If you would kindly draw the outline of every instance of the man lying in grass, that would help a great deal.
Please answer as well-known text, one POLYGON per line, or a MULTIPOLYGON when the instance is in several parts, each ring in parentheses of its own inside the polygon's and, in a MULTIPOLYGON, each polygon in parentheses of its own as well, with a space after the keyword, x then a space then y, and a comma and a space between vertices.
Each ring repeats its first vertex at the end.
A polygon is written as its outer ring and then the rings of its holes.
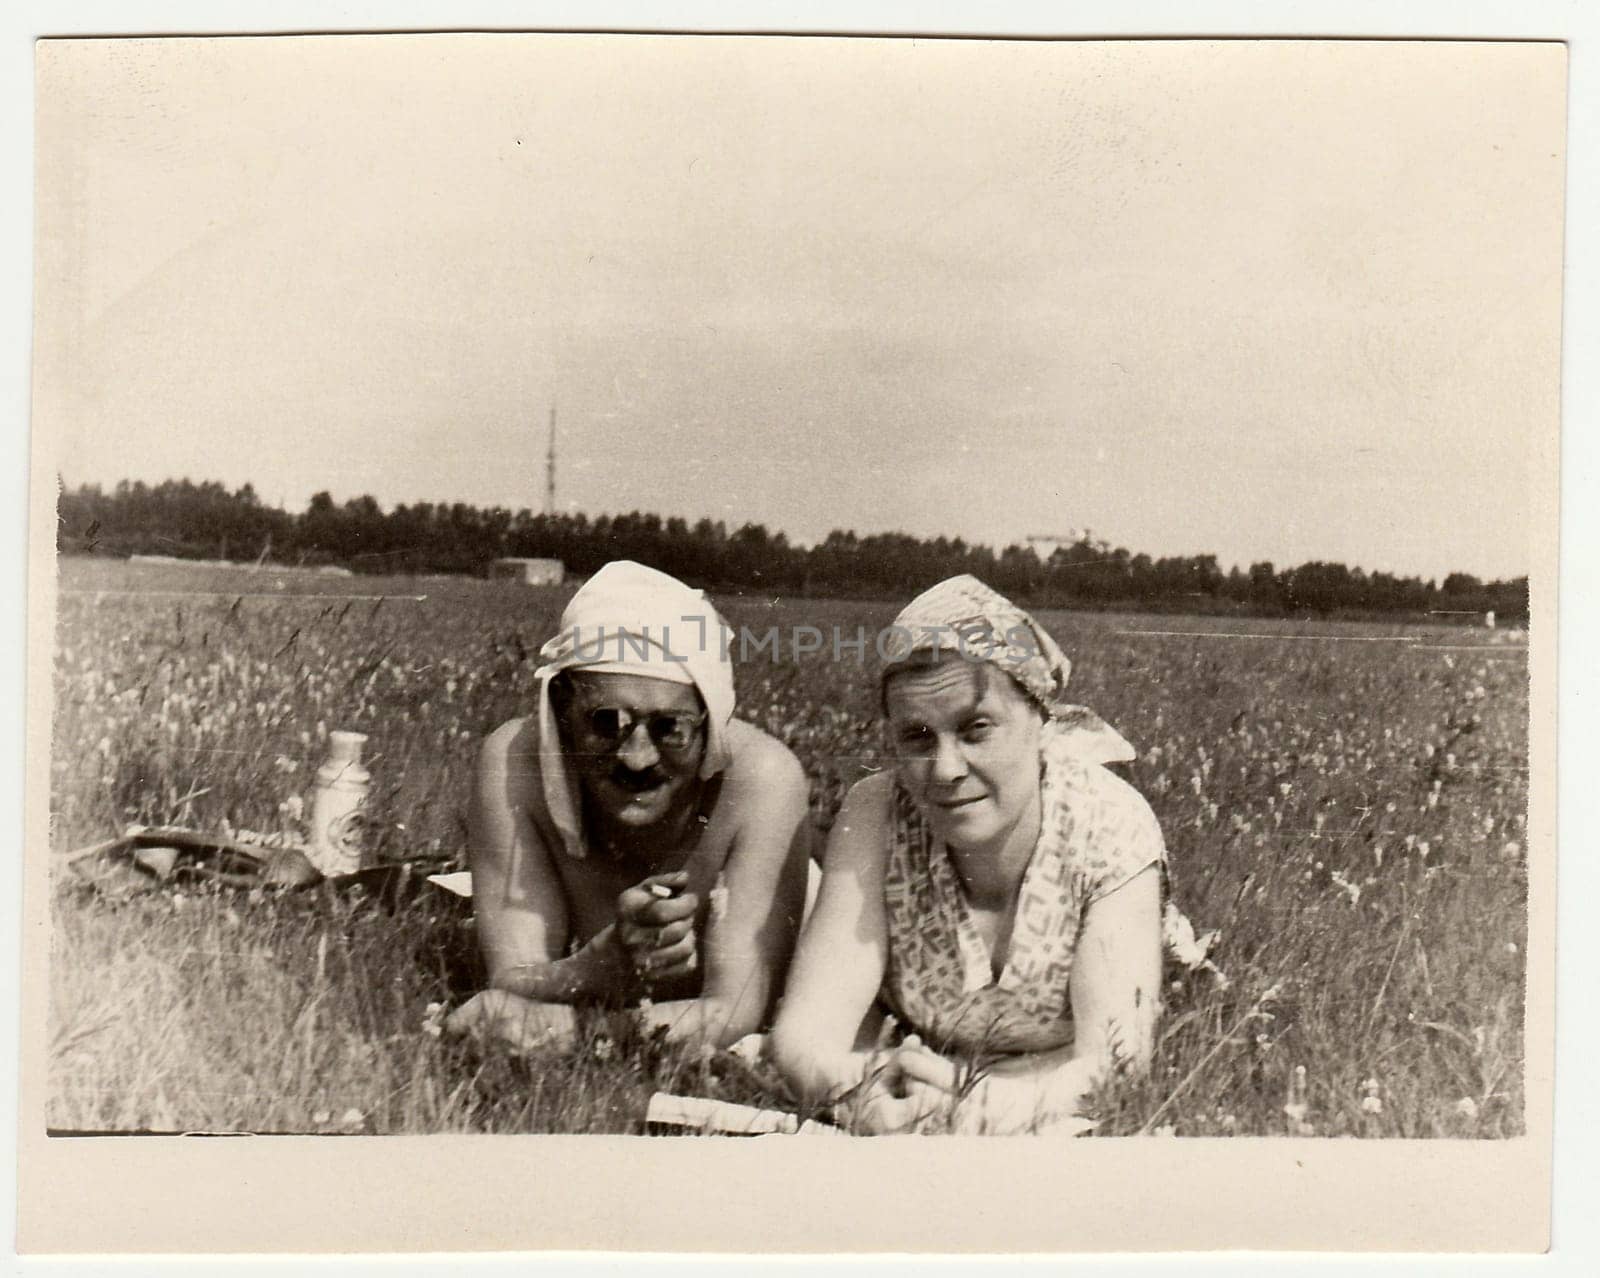
POLYGON ((570 1048, 575 1038, 575 1007, 585 1004, 634 1007, 644 1032, 723 1046, 764 1025, 779 994, 802 914, 808 865, 807 781, 788 747, 748 723, 733 720, 734 685, 721 622, 704 595, 653 569, 625 561, 607 564, 569 602, 558 634, 541 649, 535 713, 506 723, 489 736, 479 757, 471 819, 470 856, 477 924, 490 986, 450 1016, 446 1028, 519 1050, 570 1048))

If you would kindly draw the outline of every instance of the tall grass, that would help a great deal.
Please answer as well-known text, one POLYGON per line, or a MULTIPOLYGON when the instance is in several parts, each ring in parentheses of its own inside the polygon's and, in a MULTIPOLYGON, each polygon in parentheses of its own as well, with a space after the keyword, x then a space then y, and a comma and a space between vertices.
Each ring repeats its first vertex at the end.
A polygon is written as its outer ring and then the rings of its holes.
MULTIPOLYGON (((1513 637, 1461 630, 1046 614, 1074 662, 1073 690, 1140 748, 1129 778, 1150 800, 1168 837, 1172 894, 1200 929, 1219 929, 1214 972, 1171 969, 1157 1061, 1146 1077, 1112 1082, 1096 1097, 1102 1132, 1505 1136, 1522 1131, 1522 986, 1526 932, 1526 648, 1513 637), (1284 1112, 1296 1067, 1304 1067, 1305 1099, 1284 1112)), ((475 984, 470 932, 446 897, 423 895, 400 904, 318 890, 281 896, 210 887, 108 900, 58 873, 52 906, 50 1125, 59 1130, 639 1131, 653 1089, 776 1101, 775 1080, 732 1059, 669 1055, 632 1039, 623 1017, 588 1016, 580 1051, 564 1060, 483 1059, 428 1032, 429 1006, 463 998, 475 984)), ((299 808, 332 727, 369 732, 377 858, 460 854, 468 779, 481 734, 529 706, 533 652, 554 627, 563 594, 460 580, 278 580, 268 575, 66 560, 57 644, 51 845, 58 854, 140 822, 301 837, 299 808)), ((813 779, 813 818, 825 829, 848 785, 881 760, 870 668, 825 650, 815 655, 760 656, 739 666, 740 713, 791 744, 813 779)), ((891 605, 723 600, 734 626, 877 627, 892 617, 891 605)))

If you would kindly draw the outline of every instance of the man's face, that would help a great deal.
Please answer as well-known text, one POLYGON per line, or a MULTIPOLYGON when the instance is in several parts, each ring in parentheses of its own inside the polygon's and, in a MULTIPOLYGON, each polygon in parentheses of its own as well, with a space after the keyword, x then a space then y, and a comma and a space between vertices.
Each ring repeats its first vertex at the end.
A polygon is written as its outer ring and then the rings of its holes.
POLYGON ((568 743, 580 781, 591 801, 615 821, 631 827, 650 826, 672 814, 693 783, 704 756, 706 737, 701 700, 694 687, 639 675, 574 671, 569 676, 573 693, 563 715, 568 743))

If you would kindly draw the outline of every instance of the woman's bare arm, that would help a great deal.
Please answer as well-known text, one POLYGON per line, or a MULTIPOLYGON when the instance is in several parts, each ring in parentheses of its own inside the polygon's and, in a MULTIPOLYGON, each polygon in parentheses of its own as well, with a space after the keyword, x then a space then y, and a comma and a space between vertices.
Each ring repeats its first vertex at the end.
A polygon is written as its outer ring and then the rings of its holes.
POLYGON ((1043 1120, 1075 1113, 1084 1098, 1118 1064, 1141 1069, 1149 1064, 1159 1009, 1160 953, 1160 874, 1153 864, 1089 905, 1078 940, 1070 981, 1075 1034, 1073 1045, 1060 1051, 1023 1055, 997 1065, 964 1099, 957 1113, 957 1126, 963 1130, 1022 1131, 1043 1120))
POLYGON ((857 784, 847 796, 828 840, 821 886, 814 910, 804 929, 772 1036, 773 1059, 793 1087, 810 1103, 827 1103, 860 1083, 871 1062, 870 1054, 855 1049, 856 1036, 880 989, 887 961, 887 927, 882 898, 890 777, 881 774, 857 784))

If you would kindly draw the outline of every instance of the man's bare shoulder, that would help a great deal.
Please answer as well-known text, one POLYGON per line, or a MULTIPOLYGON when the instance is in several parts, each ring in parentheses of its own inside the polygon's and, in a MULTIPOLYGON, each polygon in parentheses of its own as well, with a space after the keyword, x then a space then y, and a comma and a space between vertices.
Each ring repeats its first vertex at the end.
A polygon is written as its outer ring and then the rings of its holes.
POLYGON ((742 791, 755 790, 770 792, 774 790, 791 790, 803 794, 808 791, 808 782, 799 760, 785 744, 758 727, 742 720, 735 719, 729 725, 727 734, 731 761, 727 779, 742 791))
POLYGON ((487 784, 503 788, 503 794, 516 806, 525 806, 537 796, 539 760, 537 722, 532 716, 508 720, 485 737, 478 755, 478 778, 480 786, 487 784))

